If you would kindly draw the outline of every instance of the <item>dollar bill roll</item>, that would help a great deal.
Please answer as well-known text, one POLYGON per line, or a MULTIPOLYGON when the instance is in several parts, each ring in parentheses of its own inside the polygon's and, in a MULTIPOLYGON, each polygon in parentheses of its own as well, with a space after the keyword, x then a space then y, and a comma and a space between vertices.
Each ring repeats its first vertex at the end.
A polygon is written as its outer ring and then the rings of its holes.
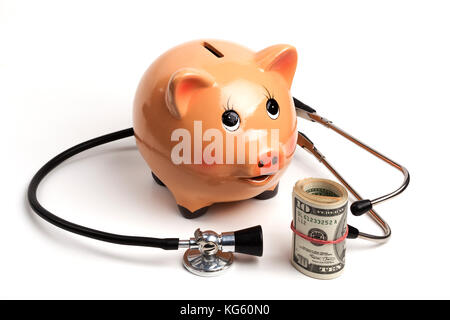
POLYGON ((347 232, 347 218, 348 196, 347 190, 341 185, 331 180, 314 178, 298 180, 293 189, 293 219, 291 227, 293 232, 293 239, 291 261, 294 267, 303 273, 311 277, 321 279, 330 279, 338 277, 343 271, 345 263, 345 239, 347 232))

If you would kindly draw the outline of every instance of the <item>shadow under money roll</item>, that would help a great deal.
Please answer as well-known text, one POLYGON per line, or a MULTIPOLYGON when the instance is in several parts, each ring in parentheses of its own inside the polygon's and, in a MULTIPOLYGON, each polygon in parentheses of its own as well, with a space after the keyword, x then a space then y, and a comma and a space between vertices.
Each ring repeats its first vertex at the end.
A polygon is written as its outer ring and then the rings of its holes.
POLYGON ((308 178, 297 181, 293 189, 293 220, 291 226, 293 234, 291 261, 295 268, 308 276, 319 279, 330 279, 338 277, 343 271, 345 263, 345 240, 348 232, 347 221, 348 194, 346 189, 341 185, 331 180, 315 178, 308 178))

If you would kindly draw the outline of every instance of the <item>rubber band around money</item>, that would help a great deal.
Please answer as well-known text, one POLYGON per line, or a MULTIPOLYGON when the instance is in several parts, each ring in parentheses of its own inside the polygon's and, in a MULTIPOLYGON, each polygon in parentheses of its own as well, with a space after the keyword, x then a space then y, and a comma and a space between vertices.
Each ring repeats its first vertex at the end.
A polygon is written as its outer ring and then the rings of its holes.
POLYGON ((345 240, 348 234, 348 227, 346 227, 346 229, 345 234, 341 237, 335 240, 323 240, 310 237, 302 233, 295 229, 293 220, 291 223, 291 230, 297 235, 303 238, 304 239, 309 241, 313 243, 325 245, 326 244, 336 244, 341 242, 345 240))

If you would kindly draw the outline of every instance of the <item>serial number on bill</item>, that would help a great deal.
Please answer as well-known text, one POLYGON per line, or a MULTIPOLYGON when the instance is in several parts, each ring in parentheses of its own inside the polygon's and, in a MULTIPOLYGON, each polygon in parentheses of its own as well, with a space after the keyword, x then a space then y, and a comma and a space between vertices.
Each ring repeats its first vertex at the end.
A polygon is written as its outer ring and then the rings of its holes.
POLYGON ((299 218, 301 224, 311 223, 321 225, 335 225, 337 224, 337 220, 335 219, 329 220, 331 219, 322 219, 312 218, 305 214, 299 217, 300 219, 299 218))

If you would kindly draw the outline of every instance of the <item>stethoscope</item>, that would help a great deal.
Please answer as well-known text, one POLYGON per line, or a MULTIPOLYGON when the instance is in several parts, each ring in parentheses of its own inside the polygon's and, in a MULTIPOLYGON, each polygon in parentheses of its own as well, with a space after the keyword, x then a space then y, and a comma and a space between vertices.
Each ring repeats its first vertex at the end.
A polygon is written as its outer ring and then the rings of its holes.
POLYGON ((325 158, 322 153, 318 150, 310 139, 300 132, 298 134, 297 144, 311 153, 350 191, 357 200, 353 202, 350 208, 353 215, 358 216, 368 213, 373 220, 380 226, 384 234, 381 236, 360 232, 355 228, 350 226, 348 238, 358 238, 380 242, 385 242, 391 237, 391 230, 389 226, 372 207, 392 198, 403 192, 407 187, 410 180, 410 176, 408 170, 403 166, 395 162, 362 142, 338 127, 334 125, 331 121, 317 114, 314 109, 294 98, 294 103, 296 108, 297 116, 313 122, 316 122, 326 127, 331 129, 342 136, 398 170, 402 172, 404 178, 402 184, 395 190, 382 196, 376 198, 372 200, 368 199, 363 199, 359 194, 334 168, 325 158))
MULTIPOLYGON (((210 230, 202 231, 198 228, 191 239, 183 240, 176 238, 158 238, 122 235, 105 232, 76 224, 60 218, 43 207, 37 199, 37 190, 44 177, 64 161, 86 150, 135 135, 132 127, 86 141, 72 147, 59 154, 46 163, 33 177, 28 188, 28 200, 32 209, 43 219, 62 229, 87 237, 103 241, 124 245, 153 247, 168 250, 187 249, 184 255, 183 264, 187 269, 195 274, 203 276, 216 275, 228 269, 233 262, 233 252, 258 256, 262 256, 263 248, 263 238, 261 225, 233 232, 226 232, 219 234, 210 230)), ((357 200, 349 207, 355 217, 368 213, 370 216, 383 231, 384 235, 374 235, 362 232, 348 224, 348 239, 358 238, 380 242, 386 242, 391 237, 391 230, 389 226, 372 207, 376 205, 397 196, 407 188, 411 177, 407 169, 352 136, 336 126, 332 122, 317 114, 315 110, 293 97, 297 116, 322 125, 331 129, 403 173, 404 179, 400 187, 389 193, 371 200, 362 198, 359 194, 333 167, 316 147, 313 142, 302 133, 298 132, 297 144, 312 153, 353 195, 357 200)))

